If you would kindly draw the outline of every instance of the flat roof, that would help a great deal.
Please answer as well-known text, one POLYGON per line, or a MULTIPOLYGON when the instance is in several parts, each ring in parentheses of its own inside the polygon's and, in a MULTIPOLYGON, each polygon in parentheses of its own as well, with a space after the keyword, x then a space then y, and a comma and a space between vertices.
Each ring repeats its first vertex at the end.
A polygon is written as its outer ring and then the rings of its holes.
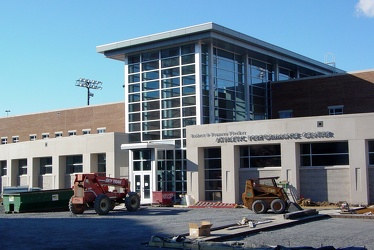
POLYGON ((173 30, 121 41, 98 46, 96 47, 96 51, 105 55, 106 57, 117 60, 124 61, 126 54, 155 49, 162 47, 166 47, 191 42, 198 40, 211 39, 230 43, 241 48, 261 53, 261 54, 300 65, 308 65, 308 67, 314 66, 320 70, 323 70, 340 73, 345 72, 332 66, 312 59, 280 47, 263 41, 239 32, 211 22, 201 24, 173 30))

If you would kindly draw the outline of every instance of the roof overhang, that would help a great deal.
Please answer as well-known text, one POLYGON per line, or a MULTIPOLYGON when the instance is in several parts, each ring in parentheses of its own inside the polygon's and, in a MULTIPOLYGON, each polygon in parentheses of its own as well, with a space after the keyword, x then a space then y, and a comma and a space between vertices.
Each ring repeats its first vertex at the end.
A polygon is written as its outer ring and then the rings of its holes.
POLYGON ((124 61, 127 54, 137 53, 140 51, 145 51, 153 49, 178 45, 199 41, 203 42, 208 41, 226 42, 236 46, 241 49, 256 52, 272 58, 291 63, 294 63, 298 65, 327 73, 344 73, 345 71, 336 68, 332 66, 301 55, 291 51, 263 41, 247 35, 214 23, 211 22, 202 24, 155 34, 98 46, 96 47, 96 51, 103 54, 107 57, 115 60, 124 61))
POLYGON ((155 141, 139 143, 135 143, 123 144, 121 146, 121 150, 126 150, 145 149, 156 149, 171 150, 175 149, 175 141, 173 140, 164 140, 160 141, 155 141))

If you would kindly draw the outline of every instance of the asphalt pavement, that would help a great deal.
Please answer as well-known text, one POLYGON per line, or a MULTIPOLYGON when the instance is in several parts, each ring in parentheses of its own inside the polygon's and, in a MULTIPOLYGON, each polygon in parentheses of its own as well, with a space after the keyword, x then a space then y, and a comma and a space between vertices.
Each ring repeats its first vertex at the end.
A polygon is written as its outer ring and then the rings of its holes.
MULTIPOLYGON (((107 215, 99 216, 91 209, 80 215, 75 215, 67 211, 59 212, 23 213, 5 214, 2 206, 0 206, 0 249, 119 249, 158 249, 147 245, 152 236, 169 237, 185 234, 189 232, 188 223, 206 220, 210 221, 214 228, 237 223, 244 217, 253 220, 264 221, 275 214, 256 214, 245 208, 204 208, 162 207, 142 206, 137 212, 128 212, 124 207, 118 207, 107 215)), ((317 247, 326 246, 342 247, 355 246, 364 246, 368 249, 374 249, 373 233, 374 229, 374 220, 363 219, 329 218, 299 224, 275 230, 257 233, 253 235, 239 238, 230 239, 231 242, 239 242, 248 247, 258 247, 262 245, 305 246, 317 247)))

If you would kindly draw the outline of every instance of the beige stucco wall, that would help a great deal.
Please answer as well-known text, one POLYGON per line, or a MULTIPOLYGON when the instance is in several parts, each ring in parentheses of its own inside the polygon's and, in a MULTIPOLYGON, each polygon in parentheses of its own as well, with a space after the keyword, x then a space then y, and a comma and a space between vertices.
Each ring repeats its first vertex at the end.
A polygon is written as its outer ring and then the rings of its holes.
POLYGON ((222 201, 240 203, 245 181, 248 178, 280 176, 280 180, 287 180, 295 190, 298 197, 302 196, 306 198, 310 197, 316 200, 327 199, 331 202, 337 202, 343 200, 353 203, 367 204, 374 201, 372 198, 374 195, 368 191, 373 189, 373 178, 369 179, 368 172, 373 173, 372 167, 368 165, 367 140, 374 140, 374 113, 361 114, 283 119, 214 124, 187 127, 187 147, 188 171, 187 175, 188 193, 196 200, 204 200, 204 162, 203 149, 209 147, 220 147, 222 158, 222 201), (300 167, 299 143, 306 142, 318 142, 348 141, 350 166, 314 167, 300 167), (275 143, 281 145, 281 167, 245 169, 239 169, 239 145, 270 144, 275 143), (283 135, 281 139, 265 137, 263 135, 283 135), (283 137, 295 134, 299 135, 294 138, 283 137), (312 137, 319 133, 318 138, 312 137))
POLYGON ((112 133, 95 134, 65 137, 15 143, 3 145, 0 145, 0 161, 7 161, 7 175, 1 177, 1 182, 2 186, 11 186, 22 185, 32 187, 40 187, 44 189, 49 189, 68 188, 72 186, 75 176, 74 174, 66 174, 66 156, 73 155, 83 155, 83 172, 88 173, 93 172, 97 172, 97 159, 96 154, 106 153, 106 172, 107 176, 116 177, 128 177, 128 152, 121 150, 120 145, 127 142, 127 136, 123 133, 110 132, 112 133), (52 174, 39 175, 39 157, 52 157, 52 174), (18 159, 27 159, 27 175, 18 176, 18 159))

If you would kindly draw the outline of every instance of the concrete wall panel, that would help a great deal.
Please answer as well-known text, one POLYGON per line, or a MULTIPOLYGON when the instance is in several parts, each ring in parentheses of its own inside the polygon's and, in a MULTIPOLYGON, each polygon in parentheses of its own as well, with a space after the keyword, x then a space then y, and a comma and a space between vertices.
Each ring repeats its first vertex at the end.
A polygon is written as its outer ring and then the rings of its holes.
POLYGON ((344 201, 351 202, 350 191, 350 177, 348 168, 340 168, 334 168, 300 168, 300 194, 302 198, 310 198, 314 202, 321 202, 325 201, 334 202, 344 201))

